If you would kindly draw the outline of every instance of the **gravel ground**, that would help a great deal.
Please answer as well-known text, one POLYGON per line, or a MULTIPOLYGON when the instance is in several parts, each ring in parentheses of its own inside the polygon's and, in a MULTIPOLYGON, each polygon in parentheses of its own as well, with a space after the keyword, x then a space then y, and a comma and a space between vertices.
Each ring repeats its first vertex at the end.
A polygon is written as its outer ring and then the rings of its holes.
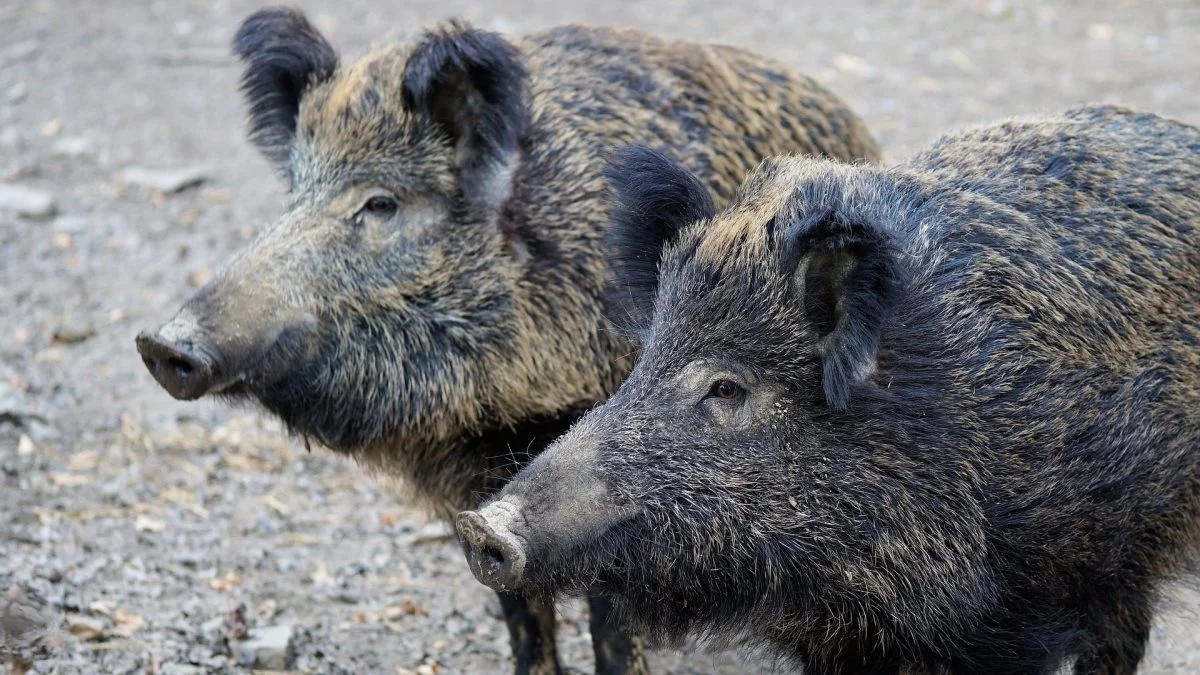
MULTIPOLYGON (((277 425, 250 412, 171 401, 143 370, 132 343, 138 329, 156 324, 280 209, 282 190, 263 161, 244 140, 236 67, 226 48, 238 22, 259 4, 237 0, 5 0, 0 5, 0 206, 0 293, 0 594, 0 619, 45 600, 64 627, 45 639, 60 646, 55 657, 34 662, 38 672, 166 673, 241 672, 256 656, 265 668, 289 640, 297 668, 306 672, 503 673, 511 668, 506 636, 491 594, 473 581, 448 533, 349 463, 284 439, 277 425)), ((498 30, 520 32, 571 21, 639 26, 674 36, 744 45, 814 74, 859 109, 891 158, 902 157, 951 127, 1090 101, 1121 102, 1200 124, 1200 2, 1135 0, 907 2, 683 1, 598 2, 328 1, 300 3, 346 56, 358 55, 373 41, 406 37, 432 22, 457 14, 498 30)), ((1200 673, 1199 595, 1172 590, 1144 673, 1200 673)), ((655 654, 656 673, 740 673, 773 669, 748 655, 697 650, 655 654)), ((588 638, 577 603, 568 603, 560 637, 564 660, 581 673, 591 668, 588 638)))

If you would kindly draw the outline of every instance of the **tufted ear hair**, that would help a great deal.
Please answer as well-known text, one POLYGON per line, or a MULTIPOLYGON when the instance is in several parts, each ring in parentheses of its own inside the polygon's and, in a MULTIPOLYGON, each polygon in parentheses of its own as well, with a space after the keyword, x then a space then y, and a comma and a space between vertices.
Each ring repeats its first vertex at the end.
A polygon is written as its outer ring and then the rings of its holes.
POLYGON ((508 195, 508 169, 531 120, 526 98, 527 75, 518 50, 499 34, 476 29, 463 22, 453 20, 445 28, 427 33, 410 55, 404 70, 402 92, 405 108, 421 115, 435 124, 454 146, 463 190, 468 199, 494 206, 508 195))
POLYGON ((249 136, 266 158, 285 171, 289 152, 295 134, 301 99, 307 87, 331 77, 338 64, 338 58, 333 48, 308 21, 299 10, 282 7, 271 7, 256 12, 243 21, 236 34, 233 44, 234 53, 245 65, 241 85, 249 110, 249 136))
POLYGON ((906 275, 900 259, 900 251, 891 235, 879 226, 867 223, 850 222, 831 209, 821 209, 798 219, 788 227, 782 248, 784 270, 794 270, 795 285, 801 297, 804 316, 817 335, 822 353, 822 383, 826 403, 834 410, 843 411, 849 407, 852 387, 867 380, 875 370, 882 326, 891 309, 896 305, 905 285, 906 275))
POLYGON ((611 190, 612 206, 609 225, 605 232, 604 245, 610 269, 606 308, 609 319, 617 329, 634 339, 649 327, 659 283, 659 267, 663 250, 686 227, 698 221, 710 219, 716 212, 711 195, 701 180, 679 163, 662 153, 645 146, 637 145, 613 150, 604 173, 611 190))

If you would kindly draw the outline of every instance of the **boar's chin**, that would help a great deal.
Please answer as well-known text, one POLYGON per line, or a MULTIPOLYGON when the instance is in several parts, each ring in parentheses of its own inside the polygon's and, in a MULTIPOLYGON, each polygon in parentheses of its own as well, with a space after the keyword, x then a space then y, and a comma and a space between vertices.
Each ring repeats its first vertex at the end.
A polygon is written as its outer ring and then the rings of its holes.
POLYGON ((377 441, 382 433, 377 422, 372 424, 370 411, 366 409, 366 404, 350 400, 335 400, 301 378, 288 378, 260 388, 249 387, 238 397, 243 400, 252 399, 268 412, 281 420, 289 433, 341 453, 353 453, 377 441))

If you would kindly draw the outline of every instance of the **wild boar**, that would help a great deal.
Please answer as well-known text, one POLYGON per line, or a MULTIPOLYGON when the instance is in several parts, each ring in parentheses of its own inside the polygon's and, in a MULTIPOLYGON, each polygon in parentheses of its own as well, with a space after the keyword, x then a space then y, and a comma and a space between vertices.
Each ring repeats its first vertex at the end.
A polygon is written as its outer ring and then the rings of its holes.
POLYGON ((767 160, 719 214, 702 182, 667 156, 641 146, 621 151, 609 172, 618 201, 611 238, 617 318, 642 352, 630 375, 610 401, 585 416, 481 509, 460 514, 457 526, 476 577, 502 592, 610 594, 635 627, 657 640, 697 634, 754 640, 816 675, 852 673, 1050 673, 1069 663, 1077 673, 1134 674, 1144 652, 1160 585, 1182 573, 1200 542, 1200 129, 1120 107, 1092 107, 954 132, 907 162, 887 168, 796 157, 767 160))

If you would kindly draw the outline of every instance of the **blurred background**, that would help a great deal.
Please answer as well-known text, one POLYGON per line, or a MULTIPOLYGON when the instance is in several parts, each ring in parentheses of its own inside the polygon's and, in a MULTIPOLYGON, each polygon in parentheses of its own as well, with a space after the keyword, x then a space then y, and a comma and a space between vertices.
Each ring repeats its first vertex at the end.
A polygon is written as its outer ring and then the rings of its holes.
MULTIPOLYGON (((473 581, 449 532, 395 498, 386 486, 324 451, 307 452, 258 415, 209 403, 177 404, 154 384, 133 349, 135 332, 160 321, 281 210, 282 185, 245 139, 237 68, 227 48, 239 21, 264 3, 243 1, 3 0, 0 4, 0 590, 24 581, 64 611, 71 636, 59 672, 154 673, 238 672, 224 643, 251 624, 270 629, 261 659, 290 648, 306 672, 501 673, 510 671, 507 635, 490 592, 473 581)), ((634 26, 681 38, 739 45, 773 57, 829 85, 863 116, 890 160, 899 160, 951 128, 1091 101, 1117 102, 1200 124, 1200 0, 883 2, 875 0, 597 1, 314 0, 298 3, 348 61, 379 41, 408 38, 431 23, 456 15, 501 32, 522 33, 571 21, 634 26)), ((1182 589, 1170 593, 1144 673, 1200 673, 1197 595, 1182 589)), ((771 669, 747 655, 690 651, 655 654, 655 673, 740 673, 771 669)), ((565 663, 590 673, 591 648, 578 603, 567 603, 560 647, 565 663)))

